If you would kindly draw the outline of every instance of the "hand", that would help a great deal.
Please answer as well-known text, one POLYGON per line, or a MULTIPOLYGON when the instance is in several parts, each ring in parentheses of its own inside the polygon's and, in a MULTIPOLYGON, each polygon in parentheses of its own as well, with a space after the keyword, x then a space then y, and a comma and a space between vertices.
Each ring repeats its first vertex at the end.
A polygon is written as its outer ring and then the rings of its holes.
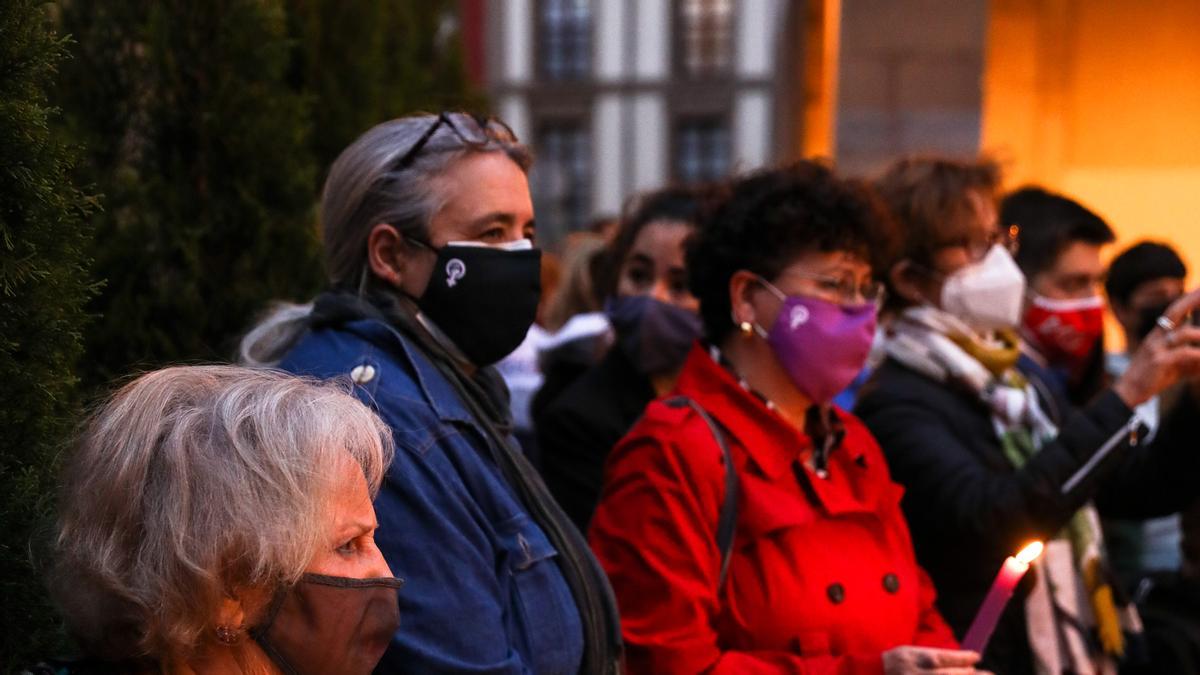
POLYGON ((972 651, 955 650, 912 646, 900 646, 883 653, 884 675, 912 675, 925 674, 948 675, 968 675, 984 672, 975 670, 974 666, 980 659, 980 655, 972 651))
POLYGON ((1182 378, 1192 378, 1200 374, 1200 329, 1185 322, 1187 315, 1193 310, 1200 306, 1200 288, 1186 294, 1170 305, 1163 315, 1178 327, 1169 332, 1157 325, 1147 336, 1132 357, 1127 371, 1115 382, 1112 388, 1125 403, 1132 408, 1148 400, 1174 384, 1182 378))

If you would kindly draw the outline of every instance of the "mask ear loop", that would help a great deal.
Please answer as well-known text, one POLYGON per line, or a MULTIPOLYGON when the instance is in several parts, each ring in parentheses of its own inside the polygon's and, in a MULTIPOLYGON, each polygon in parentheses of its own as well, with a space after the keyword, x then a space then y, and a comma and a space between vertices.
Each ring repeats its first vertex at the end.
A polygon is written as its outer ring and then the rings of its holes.
POLYGON ((279 666, 285 675, 297 675, 295 668, 278 651, 267 635, 270 628, 283 605, 292 586, 281 584, 274 595, 263 620, 248 630, 248 634, 259 646, 272 662, 279 666))
MULTIPOLYGON (((731 319, 733 323, 741 331, 743 335, 749 337, 752 333, 757 335, 764 340, 768 339, 768 331, 756 322, 743 321, 739 321, 731 309, 731 319)), ((755 274, 755 280, 761 284, 778 299, 782 302, 786 302, 786 295, 771 283, 759 275, 755 274)))

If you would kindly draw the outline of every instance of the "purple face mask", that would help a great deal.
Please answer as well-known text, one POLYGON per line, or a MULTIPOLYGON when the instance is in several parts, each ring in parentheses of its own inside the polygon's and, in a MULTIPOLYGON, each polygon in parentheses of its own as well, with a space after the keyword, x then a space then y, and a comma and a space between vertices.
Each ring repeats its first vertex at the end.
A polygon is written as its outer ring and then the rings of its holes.
POLYGON ((865 364, 874 338, 877 308, 875 303, 846 306, 810 297, 786 295, 764 279, 763 284, 784 303, 770 331, 757 330, 765 339, 799 391, 816 404, 828 403, 850 384, 865 364))

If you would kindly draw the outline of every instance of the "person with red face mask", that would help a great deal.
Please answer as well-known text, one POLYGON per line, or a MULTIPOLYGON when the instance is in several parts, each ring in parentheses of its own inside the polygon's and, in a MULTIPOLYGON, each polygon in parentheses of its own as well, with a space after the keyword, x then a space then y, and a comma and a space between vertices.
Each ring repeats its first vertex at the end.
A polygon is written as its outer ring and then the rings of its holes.
MULTIPOLYGON (((1021 349, 1021 332, 1029 333, 1027 279, 1012 257, 1012 221, 998 217, 995 195, 1001 178, 994 162, 915 157, 895 162, 876 183, 892 212, 902 248, 882 267, 890 305, 883 360, 861 392, 855 410, 883 447, 892 476, 906 489, 902 505, 912 531, 917 558, 936 584, 939 610, 959 636, 968 631, 1005 559, 1037 539, 1046 547, 1007 605, 983 653, 982 666, 1007 675, 1046 673, 1110 673, 1136 654, 1143 633, 1140 618, 1120 594, 1107 560, 1099 516, 1144 518, 1174 513, 1194 499, 1200 474, 1200 418, 1193 384, 1200 373, 1200 330, 1184 320, 1200 303, 1200 290, 1184 294, 1154 318, 1155 325, 1131 357, 1128 369, 1084 406, 1073 406, 1021 349), (1188 384, 1179 405, 1148 442, 1136 407, 1177 383, 1188 384)), ((1061 260, 1044 268, 1083 305, 1100 275, 1061 260)), ((1064 331, 1046 331, 1043 346, 1056 344, 1062 353, 1085 353, 1064 331)), ((1074 322, 1070 311, 1043 301, 1042 308, 1057 315, 1060 328, 1074 322)), ((1031 277, 1033 292, 1043 296, 1053 289, 1031 277)), ((1055 259, 1056 248, 1041 242, 1032 248, 1055 259)), ((1030 240, 1032 229, 1019 232, 1023 252, 1030 240)))
POLYGON ((999 222, 1016 235, 1015 261, 1027 280, 1026 302, 1020 329, 1023 353, 1040 368, 1049 372, 1049 383, 1062 386, 1072 404, 1083 405, 1107 383, 1104 365, 1103 332, 1104 301, 1100 291, 1106 270, 1100 259, 1101 248, 1115 240, 1113 232, 1101 217, 1072 199, 1030 185, 1011 193, 1000 202, 999 222))

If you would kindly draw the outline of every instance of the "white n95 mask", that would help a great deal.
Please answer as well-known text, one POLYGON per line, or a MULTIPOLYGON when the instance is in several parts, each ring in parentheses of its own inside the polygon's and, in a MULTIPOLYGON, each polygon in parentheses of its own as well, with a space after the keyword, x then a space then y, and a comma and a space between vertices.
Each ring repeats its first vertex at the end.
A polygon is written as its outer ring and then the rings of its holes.
POLYGON ((1007 250, 997 243, 988 252, 982 260, 967 266, 947 277, 943 285, 941 296, 942 309, 957 317, 978 330, 990 330, 1016 327, 1020 320, 1026 284, 1025 277, 1007 250))

